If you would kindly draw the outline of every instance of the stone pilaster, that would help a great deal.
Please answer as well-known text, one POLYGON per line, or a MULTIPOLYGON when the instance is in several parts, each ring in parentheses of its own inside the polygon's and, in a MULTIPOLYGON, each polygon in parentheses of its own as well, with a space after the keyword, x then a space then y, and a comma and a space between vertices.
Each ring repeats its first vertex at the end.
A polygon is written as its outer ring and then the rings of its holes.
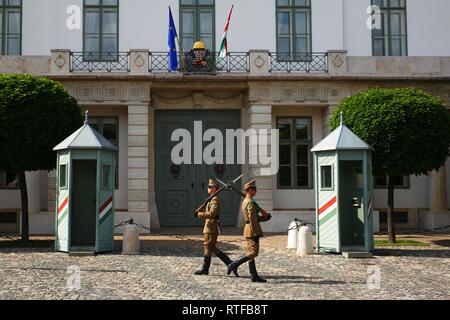
MULTIPOLYGON (((256 183, 258 188, 258 192, 256 198, 261 207, 268 211, 273 211, 273 192, 272 183, 273 175, 261 175, 261 169, 270 170, 270 164, 266 165, 260 164, 257 158, 259 147, 250 137, 249 142, 249 157, 248 159, 249 163, 248 167, 249 173, 246 180, 248 180, 252 177, 256 177, 256 183), (250 164, 253 162, 257 162, 258 164, 250 164)), ((247 116, 247 129, 256 129, 254 130, 264 129, 269 130, 268 142, 268 146, 267 146, 269 154, 271 145, 270 140, 270 129, 272 129, 272 106, 268 105, 252 105, 248 107, 247 116)))
POLYGON ((337 109, 338 105, 327 105, 329 106, 325 106, 322 110, 322 136, 323 138, 327 136, 330 132, 329 126, 329 122, 335 110, 337 109))
POLYGON ((53 171, 49 171, 48 176, 48 198, 47 196, 48 202, 48 212, 55 212, 56 200, 56 170, 51 170, 53 171))
POLYGON ((151 177, 149 180, 149 200, 150 218, 151 228, 160 228, 159 219, 156 203, 155 184, 155 135, 154 109, 150 107, 148 120, 149 122, 149 133, 148 137, 149 149, 149 177, 151 177))
POLYGON ((430 173, 430 212, 448 212, 447 196, 446 175, 446 170, 444 165, 437 171, 435 170, 430 173))
POLYGON ((150 226, 149 203, 149 160, 148 125, 149 107, 146 105, 132 105, 128 106, 128 215, 144 225, 150 226))

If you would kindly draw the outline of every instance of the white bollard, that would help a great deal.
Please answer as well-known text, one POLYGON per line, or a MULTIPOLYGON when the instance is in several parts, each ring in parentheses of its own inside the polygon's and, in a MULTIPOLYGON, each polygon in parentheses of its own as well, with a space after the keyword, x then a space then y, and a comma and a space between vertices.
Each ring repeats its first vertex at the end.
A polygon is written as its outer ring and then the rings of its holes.
POLYGON ((312 232, 310 228, 307 225, 300 227, 298 234, 298 241, 297 250, 296 254, 299 256, 304 256, 313 254, 312 232))
POLYGON ((298 234, 297 222, 295 221, 293 221, 289 226, 288 237, 288 241, 287 248, 290 249, 295 249, 297 248, 298 234))
POLYGON ((122 254, 127 255, 133 255, 140 254, 139 230, 139 228, 136 224, 130 223, 132 224, 127 224, 124 229, 123 240, 123 245, 122 254))

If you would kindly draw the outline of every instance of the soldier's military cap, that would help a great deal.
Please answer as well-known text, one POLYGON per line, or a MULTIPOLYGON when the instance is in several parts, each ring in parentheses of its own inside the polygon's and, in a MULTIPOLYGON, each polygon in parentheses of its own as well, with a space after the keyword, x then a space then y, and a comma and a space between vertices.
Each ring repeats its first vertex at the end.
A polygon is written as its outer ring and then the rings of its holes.
POLYGON ((217 182, 213 179, 209 179, 208 182, 208 186, 211 185, 216 186, 214 187, 218 188, 218 186, 217 182))
POLYGON ((256 180, 254 180, 256 179, 252 180, 248 182, 244 185, 244 190, 247 190, 252 187, 256 187, 256 180))

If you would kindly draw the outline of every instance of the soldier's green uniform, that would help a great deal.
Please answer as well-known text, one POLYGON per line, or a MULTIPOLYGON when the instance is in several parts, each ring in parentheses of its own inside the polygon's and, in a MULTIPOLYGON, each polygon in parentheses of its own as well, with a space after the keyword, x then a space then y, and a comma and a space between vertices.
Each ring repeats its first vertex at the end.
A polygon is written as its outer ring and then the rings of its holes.
MULTIPOLYGON (((239 265, 249 261, 249 269, 253 282, 265 282, 267 281, 259 276, 256 269, 255 259, 259 253, 259 238, 264 236, 260 225, 260 221, 267 221, 272 217, 265 210, 261 209, 248 192, 246 197, 243 201, 241 209, 244 217, 245 223, 243 234, 247 241, 247 250, 246 255, 233 262, 228 268, 228 275, 231 271, 236 272, 239 265)), ((253 188, 256 190, 255 180, 253 180, 244 185, 246 191, 253 188)))
MULTIPOLYGON (((199 218, 205 218, 205 223, 203 231, 204 235, 204 261, 202 269, 195 271, 195 275, 208 275, 211 262, 211 258, 213 253, 219 258, 228 266, 232 262, 230 258, 222 251, 216 246, 219 232, 219 215, 221 208, 221 202, 220 198, 216 195, 208 204, 205 212, 199 212, 197 216, 199 218)), ((209 178, 209 187, 214 186, 217 190, 218 186, 215 180, 209 178)))

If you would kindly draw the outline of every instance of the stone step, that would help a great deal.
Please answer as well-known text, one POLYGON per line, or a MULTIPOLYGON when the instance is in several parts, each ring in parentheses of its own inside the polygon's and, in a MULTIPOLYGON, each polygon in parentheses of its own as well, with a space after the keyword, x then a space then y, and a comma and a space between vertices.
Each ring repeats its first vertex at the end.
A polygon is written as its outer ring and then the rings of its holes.
POLYGON ((372 253, 372 252, 352 251, 343 251, 342 254, 345 258, 349 259, 350 258, 370 258, 373 256, 372 253))
POLYGON ((93 251, 69 251, 69 256, 94 256, 95 254, 95 252, 93 251))

